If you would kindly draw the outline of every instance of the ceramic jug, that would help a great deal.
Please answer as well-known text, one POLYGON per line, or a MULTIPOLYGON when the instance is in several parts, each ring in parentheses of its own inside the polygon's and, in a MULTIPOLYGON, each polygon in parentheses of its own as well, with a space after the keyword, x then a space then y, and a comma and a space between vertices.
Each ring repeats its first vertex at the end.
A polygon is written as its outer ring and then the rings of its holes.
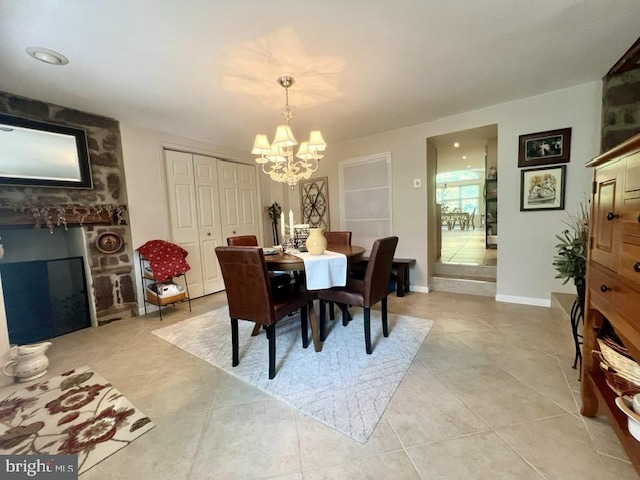
POLYGON ((327 241, 324 235, 324 228, 309 228, 309 235, 306 240, 305 244, 309 253, 313 255, 319 255, 323 254, 326 249, 327 241))
POLYGON ((49 364, 49 360, 45 354, 47 350, 52 344, 51 342, 42 342, 42 343, 20 346, 13 346, 10 350, 11 360, 6 363, 2 369, 3 373, 8 376, 16 376, 19 382, 27 382, 43 376, 47 373, 47 368, 49 364))

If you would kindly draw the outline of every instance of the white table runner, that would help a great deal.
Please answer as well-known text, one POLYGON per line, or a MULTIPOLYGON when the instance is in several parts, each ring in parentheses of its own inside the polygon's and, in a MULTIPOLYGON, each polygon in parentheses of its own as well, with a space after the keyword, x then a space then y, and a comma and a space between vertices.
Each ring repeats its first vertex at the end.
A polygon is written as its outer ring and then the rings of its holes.
POLYGON ((337 286, 345 286, 347 277, 347 257, 343 254, 326 250, 322 255, 312 255, 306 251, 294 254, 303 260, 305 266, 306 286, 308 290, 315 290, 329 288, 337 286))

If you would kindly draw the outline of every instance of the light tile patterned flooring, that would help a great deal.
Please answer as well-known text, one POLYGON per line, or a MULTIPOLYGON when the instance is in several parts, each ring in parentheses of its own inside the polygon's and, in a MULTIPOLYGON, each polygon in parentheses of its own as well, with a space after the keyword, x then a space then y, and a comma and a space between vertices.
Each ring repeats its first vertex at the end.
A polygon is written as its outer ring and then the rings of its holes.
POLYGON ((447 227, 442 227, 442 238, 441 263, 448 263, 472 264, 481 265, 488 265, 495 266, 497 262, 497 249, 486 249, 485 231, 484 227, 476 227, 476 229, 464 230, 457 228, 448 231, 447 227))
MULTIPOLYGON (((558 312, 547 308, 499 303, 490 298, 437 292, 426 294, 412 292, 403 298, 389 297, 389 311, 431 319, 436 321, 368 443, 364 446, 152 335, 150 331, 226 304, 224 292, 195 300, 190 314, 185 304, 166 310, 162 324, 156 314, 117 322, 95 329, 86 329, 56 339, 49 351, 51 376, 86 363, 108 379, 156 423, 157 427, 83 475, 81 479, 278 479, 282 480, 349 479, 494 479, 622 480, 638 478, 605 418, 585 419, 578 413, 579 385, 577 372, 570 367, 574 355, 569 326, 558 312)), ((240 341, 265 341, 261 336, 240 341)))

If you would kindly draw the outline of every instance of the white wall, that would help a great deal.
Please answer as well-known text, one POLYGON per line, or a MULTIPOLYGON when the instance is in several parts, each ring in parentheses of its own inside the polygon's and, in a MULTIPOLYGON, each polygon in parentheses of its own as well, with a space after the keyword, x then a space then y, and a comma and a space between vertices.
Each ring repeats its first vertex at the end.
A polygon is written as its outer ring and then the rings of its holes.
POLYGON ((601 117, 601 82, 598 81, 448 117, 432 122, 330 145, 317 175, 329 177, 331 216, 332 229, 339 227, 338 161, 388 151, 392 151, 394 233, 400 237, 396 256, 417 258, 417 265, 412 271, 412 289, 426 292, 430 275, 429 254, 427 245, 428 215, 435 226, 435 220, 427 205, 435 197, 426 191, 431 183, 426 181, 427 167, 435 159, 427 157, 425 140, 429 137, 491 124, 498 124, 498 162, 500 229, 500 242, 498 254, 497 300, 549 306, 551 291, 574 292, 574 287, 570 284, 562 286, 560 281, 554 279, 555 273, 552 263, 555 252, 555 234, 562 230, 566 212, 577 212, 579 199, 589 192, 591 173, 583 164, 599 153, 601 117), (520 184, 520 170, 517 165, 519 135, 555 129, 572 127, 571 161, 567 166, 565 211, 519 212, 520 184), (422 188, 413 189, 413 178, 422 178, 422 188))
MULTIPOLYGON (((128 199, 132 241, 134 250, 152 239, 169 239, 169 224, 164 177, 164 168, 163 149, 166 148, 212 156, 217 158, 255 165, 254 161, 248 152, 240 152, 220 146, 144 128, 132 124, 120 123, 128 199)), ((259 187, 260 205, 269 205, 273 202, 270 187, 263 189, 265 174, 259 173, 260 182, 259 187)), ((135 262, 138 297, 139 306, 142 301, 142 288, 137 258, 135 262)), ((265 213, 260 217, 264 224, 265 213)))

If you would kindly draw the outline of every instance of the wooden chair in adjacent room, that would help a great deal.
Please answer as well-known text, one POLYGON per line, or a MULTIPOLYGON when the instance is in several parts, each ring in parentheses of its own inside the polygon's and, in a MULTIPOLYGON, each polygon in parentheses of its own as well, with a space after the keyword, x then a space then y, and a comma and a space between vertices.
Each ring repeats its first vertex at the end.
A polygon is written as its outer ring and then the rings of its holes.
POLYGON ((381 301, 382 324, 384 337, 388 337, 387 306, 387 296, 389 292, 389 280, 394 256, 399 237, 393 236, 375 240, 363 280, 349 279, 346 287, 336 287, 318 291, 317 295, 320 300, 320 318, 321 330, 326 318, 326 302, 328 301, 340 304, 343 310, 343 318, 347 305, 360 306, 364 308, 364 330, 366 351, 368 355, 372 353, 370 326, 370 308, 377 303, 381 301))
POLYGON ((249 246, 216 247, 216 253, 224 280, 230 315, 232 339, 232 366, 236 367, 239 363, 238 319, 243 319, 265 326, 269 345, 269 379, 273 379, 276 374, 276 334, 275 327, 277 322, 291 313, 300 310, 302 340, 303 348, 307 348, 308 342, 307 306, 313 297, 305 290, 297 291, 289 291, 285 297, 278 298, 273 295, 265 259, 260 249, 249 246))

